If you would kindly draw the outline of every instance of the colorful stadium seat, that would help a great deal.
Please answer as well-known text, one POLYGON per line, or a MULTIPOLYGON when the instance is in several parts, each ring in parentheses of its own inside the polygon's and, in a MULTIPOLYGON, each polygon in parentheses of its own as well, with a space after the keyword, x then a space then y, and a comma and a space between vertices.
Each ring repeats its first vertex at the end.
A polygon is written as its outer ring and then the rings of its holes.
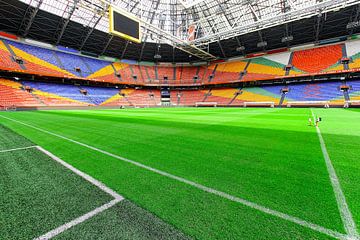
POLYGON ((342 50, 343 46, 341 43, 337 45, 333 45, 311 49, 297 51, 293 52, 292 65, 298 69, 307 73, 318 73, 322 71, 339 62, 342 57, 342 50))

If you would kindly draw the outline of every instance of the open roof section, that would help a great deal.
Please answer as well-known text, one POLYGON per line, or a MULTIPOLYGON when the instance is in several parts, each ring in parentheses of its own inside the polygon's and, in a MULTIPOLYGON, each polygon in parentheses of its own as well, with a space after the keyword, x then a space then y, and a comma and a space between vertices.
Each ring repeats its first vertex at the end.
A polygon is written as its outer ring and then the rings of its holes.
POLYGON ((185 8, 189 8, 194 6, 199 3, 206 1, 204 0, 179 0, 179 1, 185 8))
POLYGON ((79 23, 90 28, 94 28, 104 32, 108 32, 108 24, 107 9, 110 4, 127 11, 135 15, 143 21, 144 25, 143 32, 145 32, 143 41, 148 42, 164 42, 172 44, 172 41, 163 37, 164 32, 182 40, 189 40, 189 26, 195 26, 197 31, 195 39, 190 41, 195 45, 208 44, 223 39, 227 39, 236 36, 282 24, 288 22, 310 17, 330 11, 336 10, 357 4, 358 0, 325 0, 321 1, 317 0, 111 0, 66 0, 62 1, 52 0, 20 0, 23 2, 40 9, 79 23), (164 31, 158 34, 154 31, 149 30, 147 24, 164 31))
POLYGON ((359 5, 353 6, 359 1, 353 0, 327 0, 323 1, 309 0, 219 0, 186 1, 185 6, 181 0, 112 0, 111 4, 130 12, 140 18, 144 25, 142 44, 134 44, 108 34, 108 19, 106 11, 108 3, 103 0, 65 0, 61 1, 49 0, 0 0, 0 14, 4 17, 0 24, 0 30, 7 31, 22 36, 54 44, 58 44, 101 55, 145 61, 154 61, 154 56, 158 53, 162 56, 161 61, 174 62, 192 61, 202 59, 209 59, 205 52, 209 52, 213 56, 220 58, 227 58, 254 52, 279 48, 310 42, 316 42, 322 39, 349 35, 359 32, 359 28, 347 29, 347 23, 359 20, 359 5), (188 27, 196 24, 197 35, 194 40, 188 41, 188 27), (282 37, 293 36, 293 40, 289 42, 282 42, 282 37), (258 42, 267 42, 266 46, 257 47, 258 42), (240 46, 245 46, 244 50, 236 50, 240 46), (174 49, 173 45, 185 51, 174 49))

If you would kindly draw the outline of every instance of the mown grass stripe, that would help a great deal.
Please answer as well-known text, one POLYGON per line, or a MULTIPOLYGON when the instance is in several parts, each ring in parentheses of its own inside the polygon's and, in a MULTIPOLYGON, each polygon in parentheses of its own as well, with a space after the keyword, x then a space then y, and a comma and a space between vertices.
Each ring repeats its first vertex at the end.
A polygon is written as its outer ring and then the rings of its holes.
POLYGON ((95 147, 89 145, 46 130, 14 119, 3 116, 0 116, 1 117, 8 120, 34 129, 60 138, 76 144, 90 149, 131 164, 150 171, 169 178, 192 186, 201 190, 241 204, 251 208, 262 212, 285 220, 302 226, 338 239, 343 239, 347 236, 338 232, 301 219, 278 211, 270 209, 266 207, 232 195, 217 190, 177 176, 171 174, 148 166, 132 160, 113 154, 95 147))
MULTIPOLYGON (((360 239, 355 222, 349 209, 345 196, 343 192, 338 178, 326 148, 326 146, 319 127, 315 125, 320 144, 321 148, 329 175, 330 180, 336 199, 337 203, 344 226, 346 231, 349 236, 349 239, 360 239)), ((311 108, 312 117, 313 115, 314 122, 316 125, 316 119, 313 111, 311 108)))

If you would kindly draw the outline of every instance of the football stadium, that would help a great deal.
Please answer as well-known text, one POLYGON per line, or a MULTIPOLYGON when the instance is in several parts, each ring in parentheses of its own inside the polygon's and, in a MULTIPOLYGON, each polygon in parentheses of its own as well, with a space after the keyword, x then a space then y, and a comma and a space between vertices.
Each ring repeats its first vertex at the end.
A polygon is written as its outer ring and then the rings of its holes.
POLYGON ((360 2, 356 0, 0 0, 0 240, 37 239, 163 240, 314 239, 360 240, 360 2))

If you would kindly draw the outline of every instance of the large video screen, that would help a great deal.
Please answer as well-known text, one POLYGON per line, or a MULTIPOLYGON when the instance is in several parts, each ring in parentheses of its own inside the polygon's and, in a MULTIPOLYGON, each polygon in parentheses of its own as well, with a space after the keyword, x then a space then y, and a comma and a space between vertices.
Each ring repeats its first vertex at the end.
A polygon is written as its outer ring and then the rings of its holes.
POLYGON ((109 11, 110 33, 117 35, 128 40, 140 43, 141 41, 140 24, 139 20, 124 11, 119 10, 112 7, 110 7, 109 11))

